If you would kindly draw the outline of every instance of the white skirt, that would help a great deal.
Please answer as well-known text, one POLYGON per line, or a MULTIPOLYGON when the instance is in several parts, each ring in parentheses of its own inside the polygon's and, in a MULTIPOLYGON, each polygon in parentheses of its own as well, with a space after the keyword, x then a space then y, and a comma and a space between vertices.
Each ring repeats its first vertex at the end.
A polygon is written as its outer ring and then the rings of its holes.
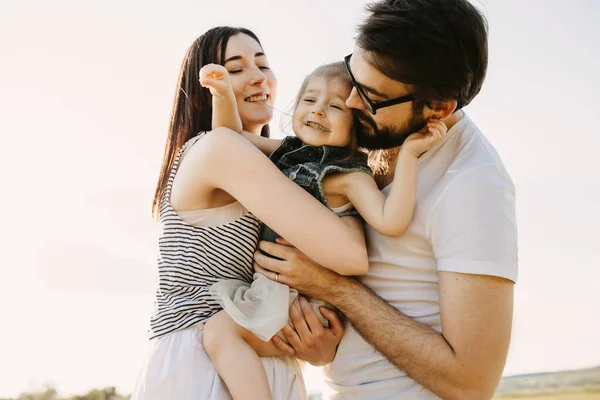
MULTIPOLYGON (((190 328, 173 332, 152 340, 148 357, 140 373, 130 400, 228 400, 232 399, 225 385, 214 368, 202 344, 203 325, 199 324, 190 328)), ((291 357, 266 357, 261 359, 267 375, 274 400, 306 400, 307 396, 301 370, 297 360, 291 357)))

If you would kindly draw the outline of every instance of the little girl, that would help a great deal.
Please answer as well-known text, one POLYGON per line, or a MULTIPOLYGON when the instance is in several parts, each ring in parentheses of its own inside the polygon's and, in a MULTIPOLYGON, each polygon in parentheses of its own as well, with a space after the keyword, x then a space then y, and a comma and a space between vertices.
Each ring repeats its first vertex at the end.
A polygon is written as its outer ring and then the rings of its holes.
MULTIPOLYGON (((400 236, 406 231, 413 217, 416 198, 418 157, 434 145, 447 130, 442 121, 432 120, 420 131, 407 138, 398 157, 395 177, 388 198, 378 189, 367 163, 367 155, 357 148, 355 130, 361 126, 355 121, 351 110, 345 104, 353 87, 342 62, 319 67, 305 79, 296 100, 293 115, 292 128, 296 136, 278 140, 241 133, 272 160, 286 176, 302 187, 340 217, 351 227, 356 228, 358 214, 378 232, 388 236, 400 236)), ((297 292, 280 283, 274 282, 256 273, 252 285, 238 280, 224 280, 214 284, 210 292, 224 310, 211 317, 204 326, 204 344, 214 366, 232 393, 251 393, 253 398, 270 399, 271 395, 259 357, 279 354, 269 341, 288 321, 288 307, 296 298, 297 292)), ((226 68, 213 64, 204 66, 200 73, 200 83, 209 88, 215 99, 227 98, 226 93, 232 91, 226 68)), ((213 115, 232 115, 231 110, 236 104, 220 100, 213 103, 213 115)), ((368 265, 335 271, 345 275, 364 275, 367 271, 368 265)), ((260 239, 274 241, 279 236, 265 225, 260 239)), ((214 122, 235 129, 239 122, 212 117, 214 122)), ((328 325, 318 309, 325 304, 310 300, 323 324, 328 325)))

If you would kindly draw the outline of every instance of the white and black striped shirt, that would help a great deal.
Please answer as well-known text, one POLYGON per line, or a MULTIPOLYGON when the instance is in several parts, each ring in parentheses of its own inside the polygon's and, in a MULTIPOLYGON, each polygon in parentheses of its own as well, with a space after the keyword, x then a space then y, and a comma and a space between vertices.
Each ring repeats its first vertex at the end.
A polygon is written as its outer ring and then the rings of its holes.
POLYGON ((256 217, 249 213, 234 221, 217 226, 205 227, 194 226, 183 221, 171 205, 170 200, 172 186, 180 159, 185 149, 194 144, 202 136, 198 136, 187 142, 180 151, 173 165, 159 212, 159 235, 158 278, 154 312, 151 318, 150 329, 150 339, 178 330, 184 329, 206 320, 222 308, 215 302, 207 291, 213 283, 225 279, 235 279, 251 282, 253 273, 253 255, 256 249, 260 230, 260 222, 256 217))

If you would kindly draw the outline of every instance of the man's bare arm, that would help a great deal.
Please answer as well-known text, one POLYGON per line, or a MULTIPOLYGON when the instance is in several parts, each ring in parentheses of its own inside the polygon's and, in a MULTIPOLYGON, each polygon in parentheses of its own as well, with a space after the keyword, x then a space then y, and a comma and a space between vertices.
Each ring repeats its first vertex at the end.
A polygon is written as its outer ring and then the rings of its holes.
POLYGON ((513 283, 505 279, 486 276, 440 272, 440 308, 443 330, 443 334, 401 313, 366 287, 357 282, 349 282, 329 300, 342 311, 360 334, 391 362, 425 387, 444 399, 484 399, 491 398, 499 382, 506 359, 511 331, 513 291, 513 283))
POLYGON ((262 250, 283 260, 277 260, 256 252, 255 257, 257 270, 272 278, 273 272, 280 273, 279 281, 297 289, 302 293, 328 301, 342 311, 359 333, 391 362, 425 387, 443 399, 482 399, 491 398, 499 381, 506 359, 511 330, 513 291, 513 283, 505 279, 488 276, 440 272, 440 306, 443 334, 404 315, 355 279, 341 276, 314 263, 295 248, 262 241, 260 246, 262 250))

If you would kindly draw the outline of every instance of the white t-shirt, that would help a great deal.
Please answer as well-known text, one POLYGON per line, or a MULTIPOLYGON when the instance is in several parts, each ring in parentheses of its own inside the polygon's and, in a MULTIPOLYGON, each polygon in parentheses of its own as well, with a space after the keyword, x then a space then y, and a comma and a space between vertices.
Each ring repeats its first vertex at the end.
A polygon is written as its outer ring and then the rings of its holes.
MULTIPOLYGON (((368 274, 360 280, 402 313, 441 332, 439 300, 439 271, 490 275, 502 277, 517 282, 517 239, 514 186, 497 153, 466 114, 448 132, 444 139, 419 159, 417 204, 414 218, 407 232, 399 238, 386 237, 365 225, 370 267, 368 274)), ((332 399, 433 399, 437 397, 390 363, 358 334, 350 324, 338 348, 336 358, 324 370, 329 385, 336 393, 332 399)), ((389 185, 382 191, 387 194, 390 189, 389 185)))

